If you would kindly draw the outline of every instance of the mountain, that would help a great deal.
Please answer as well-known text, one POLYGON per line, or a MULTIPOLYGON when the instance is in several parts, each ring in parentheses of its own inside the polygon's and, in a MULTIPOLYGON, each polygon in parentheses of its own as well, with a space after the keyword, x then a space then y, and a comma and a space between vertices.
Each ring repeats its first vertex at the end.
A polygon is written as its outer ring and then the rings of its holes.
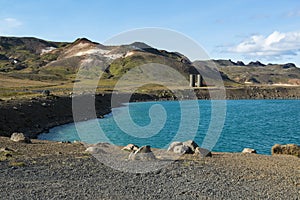
POLYGON ((206 77, 208 82, 217 78, 218 70, 226 85, 263 84, 285 84, 300 85, 300 69, 291 63, 283 64, 264 64, 258 61, 252 62, 246 64, 241 61, 235 62, 228 60, 218 60, 198 61, 192 62, 185 56, 177 52, 169 52, 164 50, 160 50, 141 42, 116 46, 107 46, 81 37, 73 42, 60 42, 46 41, 41 39, 30 37, 19 38, 15 37, 0 37, 0 75, 3 76, 20 79, 27 79, 37 81, 63 81, 74 80, 78 69, 84 69, 86 74, 92 77, 99 75, 99 72, 103 73, 102 78, 109 80, 114 80, 119 78, 128 71, 133 68, 140 65, 150 63, 158 63, 170 66, 188 78, 188 75, 198 73, 197 69, 206 77))
MULTIPOLYGON (((227 77, 231 80, 241 84, 284 84, 299 85, 300 81, 300 69, 296 67, 294 63, 280 64, 264 64, 258 61, 252 62, 248 64, 244 64, 244 63, 240 61, 236 62, 236 63, 230 60, 213 60, 210 62, 213 62, 219 70, 221 72, 227 75, 227 77)), ((207 62, 203 62, 203 66, 209 64, 209 62, 205 61, 207 62)))

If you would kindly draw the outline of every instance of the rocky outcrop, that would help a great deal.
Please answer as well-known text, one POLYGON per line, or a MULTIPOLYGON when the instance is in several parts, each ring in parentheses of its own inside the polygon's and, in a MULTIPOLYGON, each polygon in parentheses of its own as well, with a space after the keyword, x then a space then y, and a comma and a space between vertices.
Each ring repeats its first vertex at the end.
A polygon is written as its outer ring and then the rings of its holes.
POLYGON ((196 142, 192 140, 188 140, 188 141, 183 142, 183 146, 184 145, 188 146, 191 150, 193 152, 195 152, 195 150, 198 146, 199 147, 196 142))
POLYGON ((127 145, 121 149, 125 151, 133 152, 137 151, 139 148, 137 145, 133 144, 129 144, 127 145))
POLYGON ((184 144, 182 142, 174 141, 176 142, 172 142, 169 146, 167 151, 173 152, 175 147, 178 146, 180 146, 184 144))
POLYGON ((169 152, 173 152, 177 154, 191 154, 195 152, 187 145, 193 143, 189 141, 184 142, 180 142, 176 141, 171 143, 168 149, 169 152), (184 144, 185 143, 187 144, 184 144))
POLYGON ((198 155, 201 157, 211 157, 212 155, 210 151, 204 148, 200 148, 195 141, 191 140, 187 140, 189 141, 181 142, 176 141, 172 143, 171 143, 168 149, 169 152, 172 152, 178 154, 193 154, 198 155))
POLYGON ((152 151, 150 146, 148 145, 147 145, 145 146, 140 147, 137 151, 133 152, 131 152, 130 156, 129 154, 129 159, 132 160, 142 160, 144 161, 155 160, 156 158, 152 151))
POLYGON ((242 152, 243 153, 252 153, 256 154, 257 153, 255 149, 248 148, 244 148, 242 152))
POLYGON ((182 145, 178 145, 173 148, 173 152, 177 154, 191 154, 194 152, 190 149, 191 148, 183 144, 182 145))
POLYGON ((263 67, 267 65, 260 63, 262 62, 256 61, 255 62, 253 61, 251 62, 249 62, 248 66, 255 67, 263 67))
POLYGON ((300 157, 300 146, 299 146, 295 144, 288 144, 284 145, 276 144, 272 147, 271 151, 272 155, 279 154, 293 155, 299 157, 300 157))
POLYGON ((27 143, 31 143, 31 142, 30 138, 29 138, 22 133, 16 133, 16 132, 12 134, 10 138, 12 141, 17 142, 27 143))

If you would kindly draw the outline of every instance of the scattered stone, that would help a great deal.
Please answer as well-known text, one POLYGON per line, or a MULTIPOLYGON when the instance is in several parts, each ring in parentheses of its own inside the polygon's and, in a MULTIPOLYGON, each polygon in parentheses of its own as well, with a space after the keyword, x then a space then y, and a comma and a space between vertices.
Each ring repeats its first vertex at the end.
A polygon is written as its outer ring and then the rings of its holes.
POLYGON ((80 141, 76 140, 74 140, 73 143, 76 144, 84 145, 84 143, 80 141))
POLYGON ((248 148, 244 148, 242 152, 243 153, 251 153, 256 154, 257 153, 255 149, 248 148))
POLYGON ((1 148, 0 151, 1 152, 14 152, 16 151, 7 147, 3 147, 5 148, 1 148))
POLYGON ((70 144, 72 142, 68 141, 61 141, 58 143, 70 144))
POLYGON ((300 146, 299 146, 295 144, 288 144, 284 145, 276 144, 272 147, 271 151, 272 155, 276 154, 280 154, 293 155, 299 157, 300 157, 300 146))
POLYGON ((196 142, 192 140, 190 140, 183 142, 183 145, 185 145, 189 147, 191 149, 192 153, 194 153, 196 148, 199 147, 196 142))
POLYGON ((196 147, 195 150, 195 154, 198 155, 203 158, 206 157, 212 157, 212 154, 210 150, 209 152, 209 150, 204 148, 196 147))
POLYGON ((155 160, 156 158, 152 151, 151 152, 151 148, 148 144, 147 146, 143 146, 139 148, 136 152, 131 152, 130 156, 129 154, 129 159, 134 160, 155 160))
POLYGON ((44 101, 41 105, 44 107, 48 106, 47 105, 44 101))
POLYGON ((50 96, 50 92, 51 94, 50 90, 43 90, 42 93, 42 95, 46 96, 50 96))
POLYGON ((93 153, 97 153, 98 150, 97 147, 90 146, 92 147, 88 147, 85 151, 86 152, 93 153))
POLYGON ((27 143, 31 143, 31 142, 30 138, 26 136, 22 133, 13 133, 10 138, 12 141, 17 142, 27 143))
POLYGON ((133 152, 137 151, 139 148, 137 145, 133 144, 128 144, 128 145, 122 148, 122 150, 126 151, 133 152))
POLYGON ((14 106, 13 108, 14 110, 18 110, 18 108, 14 106))

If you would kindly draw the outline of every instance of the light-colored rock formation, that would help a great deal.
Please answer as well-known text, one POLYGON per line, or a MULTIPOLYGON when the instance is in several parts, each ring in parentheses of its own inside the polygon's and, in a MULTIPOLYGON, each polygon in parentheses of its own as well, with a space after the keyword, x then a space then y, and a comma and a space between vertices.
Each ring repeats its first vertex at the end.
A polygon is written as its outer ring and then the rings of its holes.
POLYGON ((255 149, 248 148, 244 148, 242 152, 243 153, 252 153, 256 154, 257 153, 255 149))
POLYGON ((192 153, 192 149, 191 151, 190 147, 187 146, 183 144, 181 145, 175 146, 173 150, 174 153, 183 154, 187 154, 192 153))
POLYGON ((169 146, 167 151, 173 152, 175 147, 178 146, 180 146, 184 144, 182 142, 174 141, 176 142, 172 142, 169 146))
POLYGON ((13 133, 10 138, 12 141, 17 142, 27 143, 31 143, 31 142, 30 138, 26 136, 22 133, 13 133))
POLYGON ((121 149, 125 151, 133 152, 137 151, 139 148, 137 145, 133 144, 129 144, 127 145, 121 149))
POLYGON ((172 143, 171 143, 168 149, 168 151, 180 154, 191 154, 195 153, 195 150, 198 146, 195 141, 191 140, 187 140, 189 141, 181 142, 176 141, 172 143))
POLYGON ((131 152, 130 156, 129 154, 129 159, 134 160, 145 160, 143 161, 147 160, 149 161, 150 160, 155 160, 156 158, 152 151, 150 146, 146 145, 148 146, 143 146, 138 149, 137 151, 133 152, 131 152))

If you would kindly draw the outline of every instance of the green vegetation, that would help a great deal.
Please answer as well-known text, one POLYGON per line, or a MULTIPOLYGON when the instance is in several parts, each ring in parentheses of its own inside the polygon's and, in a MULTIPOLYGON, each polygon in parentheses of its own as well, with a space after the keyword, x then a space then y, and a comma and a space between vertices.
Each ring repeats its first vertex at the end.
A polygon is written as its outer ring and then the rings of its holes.
POLYGON ((11 161, 9 164, 9 166, 14 167, 24 167, 27 165, 23 162, 11 161))
POLYGON ((0 154, 0 162, 3 161, 9 160, 12 156, 12 153, 10 152, 5 151, 1 151, 0 154))
MULTIPOLYGON (((168 66, 180 73, 188 80, 190 74, 198 73, 196 67, 205 78, 208 87, 220 76, 216 72, 220 71, 221 76, 225 86, 232 87, 237 87, 244 86, 248 84, 257 85, 282 84, 300 84, 300 69, 291 63, 283 65, 264 65, 258 62, 253 62, 247 65, 241 62, 236 63, 230 60, 220 60, 198 61, 191 63, 185 56, 175 52, 169 52, 153 48, 143 43, 137 42, 128 45, 114 46, 106 46, 92 42, 86 39, 79 39, 72 43, 46 41, 35 38, 0 37, 0 97, 5 98, 38 94, 37 90, 42 90, 46 88, 56 93, 68 94, 72 89, 74 83, 79 81, 88 87, 98 85, 97 92, 107 92, 112 90, 119 79, 130 70, 134 68, 146 64, 155 63, 168 66), (101 77, 101 81, 94 83, 101 77), (210 66, 218 67, 217 69, 210 66), (80 74, 76 74, 80 70, 80 74)), ((153 91, 158 94, 165 89, 158 84, 165 85, 162 83, 158 83, 153 85, 147 85, 138 89, 138 92, 149 93, 153 91)), ((144 72, 141 70, 137 72, 135 80, 129 80, 124 84, 120 90, 125 91, 131 86, 139 82, 143 81, 138 74, 144 72)), ((157 72, 147 74, 150 78, 158 75, 157 72)), ((164 77, 171 77, 167 74, 159 74, 164 77)), ((165 82, 172 82, 175 80, 162 80, 165 82)))

